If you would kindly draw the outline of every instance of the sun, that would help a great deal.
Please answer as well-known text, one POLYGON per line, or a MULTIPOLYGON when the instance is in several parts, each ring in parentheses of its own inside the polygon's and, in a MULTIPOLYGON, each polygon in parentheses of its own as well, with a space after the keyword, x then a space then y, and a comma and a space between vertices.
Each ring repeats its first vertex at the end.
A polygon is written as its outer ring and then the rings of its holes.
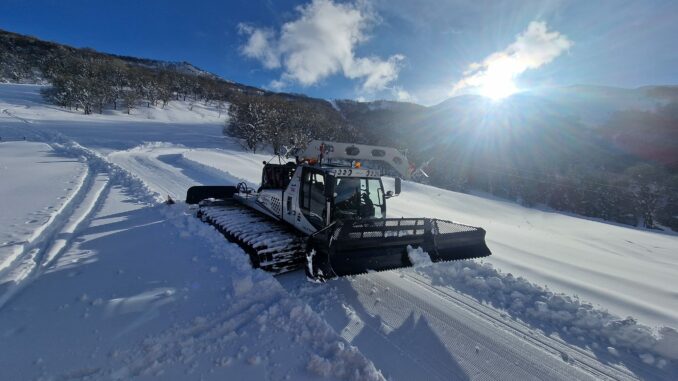
POLYGON ((479 88, 479 93, 484 96, 496 101, 503 99, 517 92, 518 88, 517 87, 511 78, 492 78, 490 77, 485 80, 483 84, 479 88))
POLYGON ((500 57, 493 60, 491 64, 487 64, 481 69, 475 69, 474 73, 464 72, 469 76, 457 82, 452 90, 451 95, 455 94, 460 90, 466 88, 471 88, 471 93, 478 94, 488 98, 494 101, 500 101, 520 91, 515 81, 516 77, 524 70, 520 63, 510 57, 500 57))
POLYGON ((480 75, 476 79, 476 85, 480 94, 496 101, 503 99, 519 91, 514 80, 520 68, 516 60, 506 58, 496 60, 480 75))

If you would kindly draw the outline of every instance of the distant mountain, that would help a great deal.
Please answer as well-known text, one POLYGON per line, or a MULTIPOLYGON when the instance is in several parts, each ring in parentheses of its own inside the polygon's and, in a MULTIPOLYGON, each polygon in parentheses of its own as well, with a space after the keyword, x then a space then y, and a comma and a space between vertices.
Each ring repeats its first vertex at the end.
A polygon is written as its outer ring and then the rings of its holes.
POLYGON ((450 98, 434 106, 426 107, 409 103, 382 101, 364 103, 343 100, 334 102, 345 118, 355 124, 366 133, 368 139, 406 148, 420 161, 426 161, 431 151, 447 145, 451 140, 464 141, 464 146, 487 144, 491 147, 489 154, 494 154, 506 144, 508 149, 533 143, 530 139, 536 135, 552 134, 550 143, 559 144, 586 145, 594 141, 598 149, 626 151, 629 160, 653 160, 672 169, 678 169, 678 121, 674 109, 678 101, 678 86, 656 86, 630 89, 596 86, 571 86, 518 93, 499 102, 477 95, 461 95, 450 98))
POLYGON ((458 109, 467 106, 475 107, 481 110, 495 109, 520 108, 524 111, 533 112, 538 109, 571 117, 590 125, 603 124, 616 112, 624 110, 649 111, 655 110, 659 106, 678 101, 678 86, 656 86, 631 89, 597 86, 587 86, 579 85, 564 87, 544 88, 516 94, 506 99, 499 101, 493 101, 483 97, 464 95, 451 98, 431 108, 441 111, 458 109))
POLYGON ((139 66, 154 69, 159 69, 172 70, 182 74, 206 77, 215 79, 224 80, 217 75, 199 68, 186 61, 179 62, 165 61, 125 56, 115 55, 111 54, 111 56, 139 66))
POLYGON ((495 101, 476 95, 459 95, 431 107, 395 102, 360 103, 351 101, 334 101, 345 119, 351 122, 371 142, 387 144, 408 150, 408 156, 418 164, 431 162, 424 170, 430 176, 424 180, 443 187, 463 191, 481 190, 528 205, 542 204, 556 209, 629 224, 649 227, 666 226, 678 231, 678 86, 655 86, 632 89, 592 86, 571 86, 519 93, 500 101, 495 101))
POLYGON ((187 62, 172 62, 102 53, 88 48, 75 48, 67 45, 46 41, 33 37, 5 31, 0 29, 0 82, 29 83, 40 83, 45 81, 44 73, 51 60, 56 56, 63 55, 91 56, 113 58, 118 59, 131 65, 153 69, 163 69, 170 70, 183 74, 205 77, 217 80, 222 80, 219 76, 201 69, 187 62))
POLYGON ((439 133, 444 133, 445 126, 455 129, 497 128, 509 131, 514 134, 529 129, 535 130, 555 123, 571 133, 583 134, 588 139, 599 139, 601 144, 609 144, 641 160, 653 160, 672 169, 678 169, 678 115, 676 111, 678 103, 678 86, 657 86, 629 89, 595 86, 570 86, 558 88, 543 89, 516 94, 499 102, 478 96, 465 95, 452 98, 430 108, 429 117, 424 119, 428 124, 437 126, 439 133))

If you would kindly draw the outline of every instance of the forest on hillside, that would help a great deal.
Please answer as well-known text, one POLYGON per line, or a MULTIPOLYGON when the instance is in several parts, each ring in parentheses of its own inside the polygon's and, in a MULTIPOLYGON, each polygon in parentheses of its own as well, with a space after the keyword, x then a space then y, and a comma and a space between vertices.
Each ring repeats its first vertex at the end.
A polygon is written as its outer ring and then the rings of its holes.
POLYGON ((46 99, 53 104, 88 114, 101 113, 108 109, 121 110, 129 114, 139 107, 165 107, 170 100, 180 100, 188 103, 190 109, 197 101, 215 107, 218 112, 231 115, 231 123, 225 127, 224 132, 242 139, 246 147, 253 150, 265 145, 271 145, 278 152, 285 146, 304 144, 314 138, 349 140, 355 139, 355 133, 328 102, 291 94, 279 94, 227 81, 197 68, 187 63, 173 63, 104 54, 90 49, 77 49, 7 32, 0 32, 0 80, 11 82, 49 83, 43 92, 46 99))

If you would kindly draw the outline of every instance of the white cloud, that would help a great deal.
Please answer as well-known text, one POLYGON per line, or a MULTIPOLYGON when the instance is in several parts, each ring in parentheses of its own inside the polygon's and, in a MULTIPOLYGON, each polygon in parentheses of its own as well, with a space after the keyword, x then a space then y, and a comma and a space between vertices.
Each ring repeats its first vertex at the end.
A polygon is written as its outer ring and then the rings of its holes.
POLYGON ((267 88, 269 88, 275 91, 280 91, 287 87, 287 83, 281 80, 273 80, 268 84, 267 88))
POLYGON ((392 93, 395 98, 397 101, 408 102, 415 102, 417 101, 416 97, 411 94, 407 91, 401 87, 396 86, 392 89, 392 93))
POLYGON ((363 84, 363 89, 369 91, 382 90, 390 83, 397 79, 399 72, 400 64, 405 58, 403 55, 397 54, 390 57, 388 60, 384 61, 378 58, 358 58, 354 60, 352 64, 344 68, 344 74, 350 78, 365 78, 363 84))
POLYGON ((243 55, 260 60, 264 66, 269 69, 272 69, 280 67, 280 61, 278 56, 275 52, 272 45, 273 36, 273 32, 269 30, 253 28, 253 27, 246 24, 238 24, 239 33, 248 35, 248 42, 240 48, 243 55))
POLYGON ((565 36, 556 31, 549 31, 545 22, 534 21, 529 24, 527 29, 516 37, 515 41, 503 50, 492 54, 479 63, 472 63, 464 73, 464 77, 454 85, 451 95, 463 89, 471 87, 476 87, 501 86, 508 87, 513 86, 513 80, 527 70, 538 68, 549 63, 573 45, 572 41, 565 36))
POLYGON ((268 69, 282 68, 284 72, 281 78, 282 82, 296 82, 304 86, 312 85, 334 74, 341 73, 348 78, 362 80, 362 90, 369 92, 382 90, 397 78, 404 56, 397 54, 385 60, 378 57, 356 57, 354 48, 368 39, 366 29, 375 22, 375 17, 363 2, 353 3, 336 3, 331 0, 313 0, 310 4, 298 7, 299 17, 295 20, 286 23, 281 27, 278 38, 271 30, 255 28, 245 25, 238 27, 241 33, 248 35, 248 42, 240 49, 244 55, 258 60, 268 69))

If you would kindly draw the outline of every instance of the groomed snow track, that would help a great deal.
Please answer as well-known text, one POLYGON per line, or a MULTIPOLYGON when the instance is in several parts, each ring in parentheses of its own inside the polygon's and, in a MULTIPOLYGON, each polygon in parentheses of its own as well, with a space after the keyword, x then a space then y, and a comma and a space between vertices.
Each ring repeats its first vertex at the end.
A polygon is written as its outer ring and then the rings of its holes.
MULTIPOLYGON (((434 285, 411 269, 350 276, 322 286, 307 284, 304 280, 294 279, 291 274, 280 277, 281 284, 314 308, 345 339, 357 347, 381 369, 387 379, 466 380, 474 379, 539 380, 634 380, 639 378, 627 369, 600 360, 590 351, 567 343, 556 337, 552 337, 472 298, 440 285, 434 285)), ((649 379, 662 379, 658 372, 649 379)))
POLYGON ((239 245, 250 257, 253 267, 277 274, 295 270, 303 266, 305 258, 306 239, 295 232, 261 214, 229 201, 224 201, 219 203, 203 205, 198 208, 197 217, 213 226, 230 241, 239 245))

